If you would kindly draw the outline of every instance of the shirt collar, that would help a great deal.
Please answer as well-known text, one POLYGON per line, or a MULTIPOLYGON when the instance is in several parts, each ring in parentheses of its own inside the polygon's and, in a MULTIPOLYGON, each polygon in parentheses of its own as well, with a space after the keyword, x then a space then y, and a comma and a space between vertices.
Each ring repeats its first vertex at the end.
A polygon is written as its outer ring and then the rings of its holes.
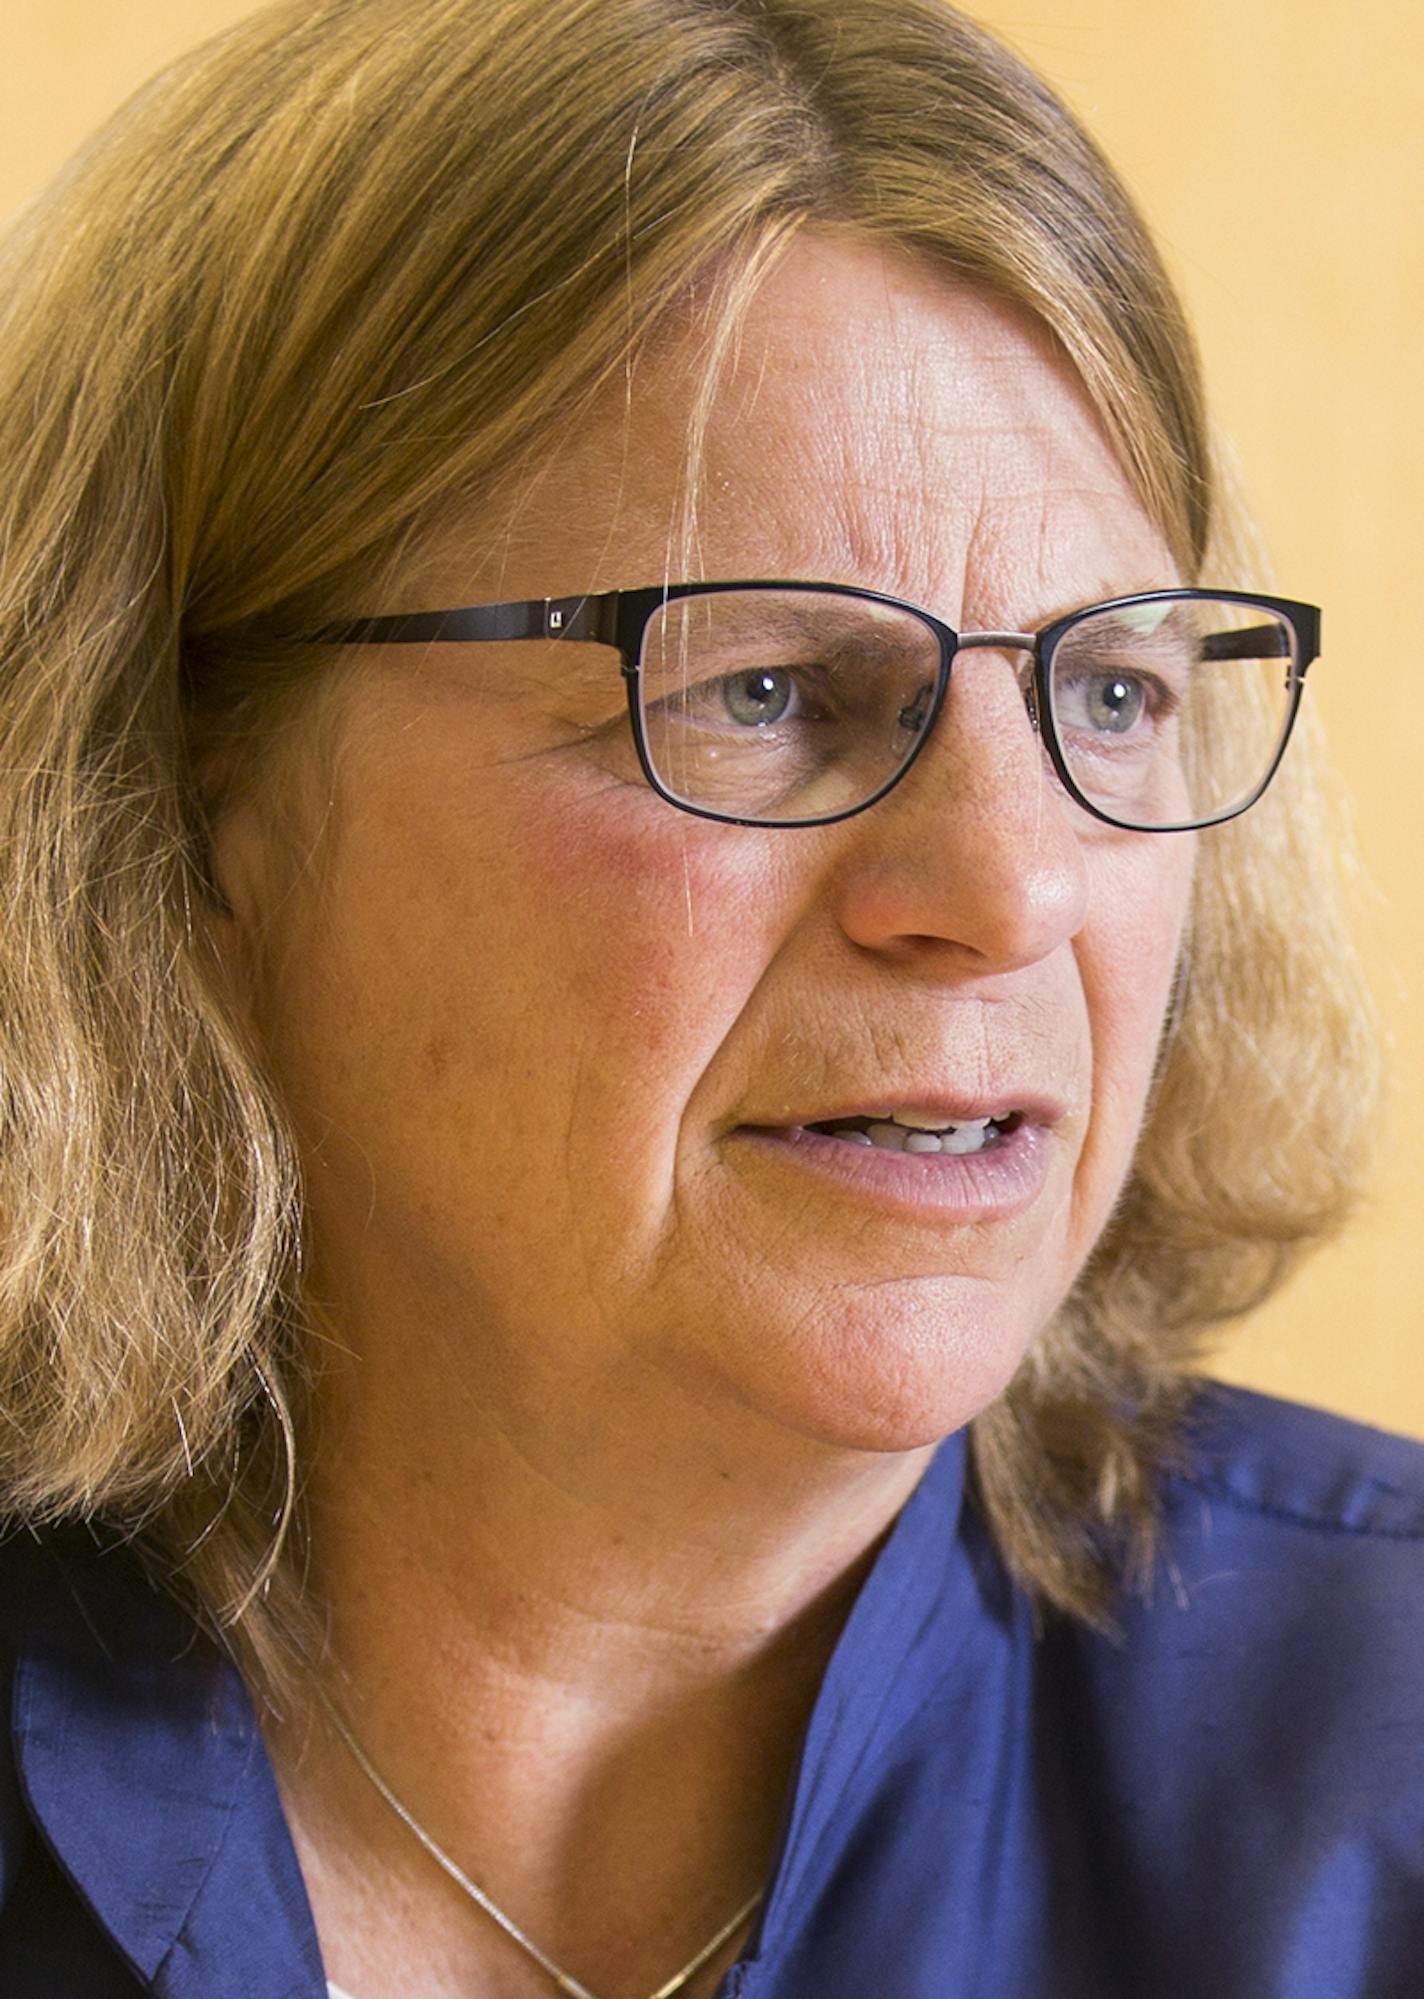
POLYGON ((777 1853, 749 1954, 753 1959, 774 1948, 782 1932, 792 1926, 806 1878, 826 1865, 826 1848, 854 1823, 854 1801, 861 1782, 873 1780, 894 1737, 909 1723, 950 1673, 973 1623, 979 1587, 961 1526, 967 1456, 967 1432, 960 1431, 941 1444, 887 1537, 843 1627, 816 1699, 790 1790, 777 1853))
POLYGON ((30 1590, 31 1611, 16 1668, 13 1721, 17 1773, 30 1811, 57 1860, 141 1981, 167 1999, 245 1999, 258 1991, 294 1999, 316 1999, 326 1989, 307 1899, 252 1706, 233 1667, 195 1634, 175 1606, 137 1577, 123 1550, 100 1551, 75 1536, 51 1560, 45 1586, 30 1590))

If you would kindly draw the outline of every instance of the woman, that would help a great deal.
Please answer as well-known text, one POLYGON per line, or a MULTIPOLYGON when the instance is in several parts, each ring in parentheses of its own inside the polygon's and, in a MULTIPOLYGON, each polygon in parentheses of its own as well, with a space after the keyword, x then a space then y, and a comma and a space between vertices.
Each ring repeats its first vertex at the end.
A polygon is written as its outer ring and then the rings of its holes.
POLYGON ((1369 1028, 1333 917, 1304 743, 1285 744, 1318 636, 1312 607, 1261 593, 1214 479, 1190 341, 1153 251, 1111 171, 1035 78, 939 0, 607 0, 554 13, 530 0, 338 0, 265 12, 157 82, 29 219, 8 275, 5 368, 5 1495, 5 1645, 14 1687, 13 1767, 4 1765, 0 1985, 14 1995, 429 1995, 804 1995, 1405 1994, 1422 1950, 1418 1447, 1194 1380, 1203 1330, 1261 1295, 1349 1201, 1371 1118, 1369 1028))

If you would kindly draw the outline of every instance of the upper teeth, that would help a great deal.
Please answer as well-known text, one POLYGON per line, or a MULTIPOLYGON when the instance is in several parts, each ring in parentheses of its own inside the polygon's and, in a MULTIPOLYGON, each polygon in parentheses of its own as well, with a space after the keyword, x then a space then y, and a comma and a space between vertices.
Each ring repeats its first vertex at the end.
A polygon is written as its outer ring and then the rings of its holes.
POLYGON ((833 1136, 856 1143, 909 1152, 938 1152, 965 1154, 982 1149, 991 1139, 991 1127, 1004 1120, 986 1117, 949 1124, 920 1111, 894 1111, 882 1119, 872 1119, 865 1130, 853 1125, 829 1127, 833 1136))
POLYGON ((941 1132, 947 1130, 957 1130, 986 1127, 992 1120, 988 1117, 973 1120, 947 1121, 939 1115, 915 1109, 898 1109, 889 1113, 888 1121, 910 1129, 941 1132))

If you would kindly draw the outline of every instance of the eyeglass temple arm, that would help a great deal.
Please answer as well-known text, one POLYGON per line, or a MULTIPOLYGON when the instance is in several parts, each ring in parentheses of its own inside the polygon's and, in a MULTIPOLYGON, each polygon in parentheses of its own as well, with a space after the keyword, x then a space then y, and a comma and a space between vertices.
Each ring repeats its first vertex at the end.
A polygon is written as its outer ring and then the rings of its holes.
POLYGON ((531 600, 430 612, 392 615, 330 624, 311 634, 311 642, 327 644, 378 644, 455 643, 560 638, 615 644, 618 591, 601 594, 531 600))
POLYGON ((1318 654, 1318 628, 1304 629, 1274 622, 1241 630, 1209 634, 1202 641, 1200 657, 1205 661, 1240 660, 1257 660, 1272 658, 1294 659, 1296 671, 1302 675, 1318 654))
MULTIPOLYGON (((568 597, 548 598, 337 622, 311 633, 309 642, 336 645, 462 643, 560 638, 620 646, 619 590, 568 597)), ((1299 654, 1297 669, 1302 674, 1318 653, 1318 635, 1273 622, 1239 631, 1211 634, 1203 640, 1203 660, 1290 658, 1294 648, 1299 654)), ((960 645, 993 645, 1011 639, 1018 644, 1032 643, 1031 635, 983 633, 963 636, 960 645)))

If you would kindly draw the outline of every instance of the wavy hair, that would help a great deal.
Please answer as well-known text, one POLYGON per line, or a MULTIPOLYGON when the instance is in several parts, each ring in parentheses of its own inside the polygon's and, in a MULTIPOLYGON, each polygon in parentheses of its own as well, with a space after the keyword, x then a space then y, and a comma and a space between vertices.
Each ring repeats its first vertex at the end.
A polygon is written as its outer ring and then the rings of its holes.
MULTIPOLYGON (((805 225, 848 227, 900 245, 1027 307, 1057 335, 1186 578, 1262 583, 1213 463, 1193 346, 1163 267, 1123 187, 1068 111, 1016 57, 941 0, 332 0, 297 0, 262 12, 175 65, 130 103, 10 234, 0 273, 0 1478, 0 1508, 33 1523, 80 1515, 125 1531, 270 1688, 311 1638, 300 1574, 300 1475, 316 1335, 303 1299, 301 1182, 292 1134, 203 937, 209 769, 279 792, 285 746, 310 738, 330 660, 279 635, 315 628, 444 510, 488 492, 675 322, 704 329, 709 386, 759 281, 805 225)), ((1155 1494, 1208 1328, 1266 1295, 1300 1248, 1339 1220, 1358 1184, 1374 1099, 1373 1038, 1329 881, 1307 731, 1264 803, 1201 840, 1190 932, 1150 1113, 1123 1198, 1073 1294, 1006 1394, 973 1425, 975 1488, 1009 1566, 1048 1606, 1101 1617, 1127 1562, 1149 1555, 1155 1494)))

